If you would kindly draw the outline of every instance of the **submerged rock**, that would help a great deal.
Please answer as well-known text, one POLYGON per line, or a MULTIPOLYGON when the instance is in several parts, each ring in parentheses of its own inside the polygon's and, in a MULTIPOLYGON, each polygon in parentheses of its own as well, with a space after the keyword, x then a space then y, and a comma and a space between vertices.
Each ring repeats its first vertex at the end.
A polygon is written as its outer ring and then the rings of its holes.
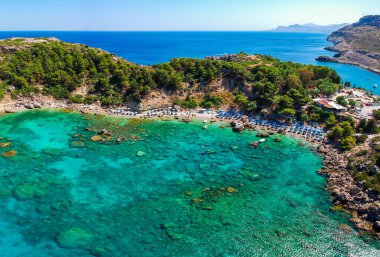
POLYGON ((2 148, 6 148, 10 146, 11 144, 11 142, 7 142, 3 143, 0 143, 0 147, 2 148))
POLYGON ((255 141, 249 144, 251 145, 249 146, 253 147, 257 147, 259 144, 259 142, 257 141, 255 141))
POLYGON ((98 142, 103 140, 103 139, 100 135, 96 135, 90 138, 90 140, 94 142, 98 142))
POLYGON ((47 193, 46 188, 45 188, 38 184, 34 183, 23 183, 25 184, 18 185, 14 191, 13 192, 14 196, 19 200, 29 200, 38 197, 42 197, 46 195, 47 193))
POLYGON ((10 151, 9 151, 2 153, 3 158, 4 157, 11 158, 17 155, 17 151, 16 150, 12 150, 10 151))
POLYGON ((138 151, 136 154, 137 157, 142 157, 146 155, 146 153, 142 151, 138 151))
POLYGON ((236 191, 235 188, 231 187, 227 187, 226 190, 226 191, 230 193, 234 193, 236 191))
POLYGON ((65 248, 76 248, 89 246, 93 241, 94 240, 94 236, 88 232, 81 229, 81 228, 76 227, 68 230, 59 234, 57 238, 57 242, 60 247, 65 248))
POLYGON ((86 146, 84 142, 82 141, 73 141, 70 146, 73 148, 84 148, 86 146))

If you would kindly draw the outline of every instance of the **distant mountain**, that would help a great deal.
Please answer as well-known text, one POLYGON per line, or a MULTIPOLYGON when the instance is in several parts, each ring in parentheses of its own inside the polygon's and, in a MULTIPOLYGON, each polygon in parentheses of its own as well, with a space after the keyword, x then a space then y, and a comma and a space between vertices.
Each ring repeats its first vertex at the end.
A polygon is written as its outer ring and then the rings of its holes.
POLYGON ((341 24, 328 25, 324 26, 311 23, 306 23, 308 24, 299 25, 301 24, 296 24, 288 26, 280 26, 273 30, 271 31, 278 32, 302 32, 321 33, 330 33, 334 31, 338 30, 348 25, 347 23, 341 24))
POLYGON ((380 15, 373 15, 369 16, 365 16, 355 23, 338 30, 329 35, 328 40, 334 44, 334 46, 325 48, 328 50, 336 52, 336 56, 332 57, 323 56, 318 58, 319 61, 332 62, 346 63, 360 66, 364 68, 380 74, 380 15))

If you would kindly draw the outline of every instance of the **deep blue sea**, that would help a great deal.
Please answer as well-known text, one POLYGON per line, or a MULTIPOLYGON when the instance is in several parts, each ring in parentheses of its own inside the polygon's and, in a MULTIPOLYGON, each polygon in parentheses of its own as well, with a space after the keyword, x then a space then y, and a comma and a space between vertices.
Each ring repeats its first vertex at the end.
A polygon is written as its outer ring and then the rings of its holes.
POLYGON ((271 55, 284 61, 290 61, 311 64, 326 65, 338 71, 344 81, 349 81, 354 85, 366 88, 380 95, 380 88, 373 89, 374 84, 380 84, 380 76, 355 66, 332 63, 321 63, 314 60, 321 55, 334 55, 323 48, 331 44, 326 41, 327 34, 304 33, 247 32, 60 32, 56 31, 32 32, 21 32, 0 32, 0 39, 12 37, 56 37, 64 41, 75 43, 80 43, 106 50, 135 63, 149 65, 168 61, 176 57, 189 57, 202 58, 209 56, 237 53, 242 51, 251 54, 264 54, 271 55))

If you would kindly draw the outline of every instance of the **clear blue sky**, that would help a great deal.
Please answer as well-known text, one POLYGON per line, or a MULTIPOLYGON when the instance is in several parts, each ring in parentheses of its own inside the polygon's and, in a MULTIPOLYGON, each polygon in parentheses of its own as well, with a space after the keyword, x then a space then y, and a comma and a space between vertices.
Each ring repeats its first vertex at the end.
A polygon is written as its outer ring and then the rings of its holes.
POLYGON ((86 0, 0 0, 0 30, 261 30, 270 29, 279 25, 288 25, 296 23, 306 23, 311 22, 324 25, 336 23, 353 22, 357 20, 362 16, 370 14, 380 14, 380 0, 86 0))

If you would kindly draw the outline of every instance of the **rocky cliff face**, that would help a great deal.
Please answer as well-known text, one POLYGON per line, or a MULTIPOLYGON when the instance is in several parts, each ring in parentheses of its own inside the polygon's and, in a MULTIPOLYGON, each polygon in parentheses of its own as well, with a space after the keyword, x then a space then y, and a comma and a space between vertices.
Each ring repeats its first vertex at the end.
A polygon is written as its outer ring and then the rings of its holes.
POLYGON ((377 73, 380 73, 380 15, 376 15, 374 16, 366 16, 362 18, 357 22, 351 25, 345 27, 333 33, 328 37, 328 41, 334 43, 334 46, 325 48, 338 53, 333 57, 322 56, 316 59, 320 61, 327 61, 351 64, 357 65, 377 73))

